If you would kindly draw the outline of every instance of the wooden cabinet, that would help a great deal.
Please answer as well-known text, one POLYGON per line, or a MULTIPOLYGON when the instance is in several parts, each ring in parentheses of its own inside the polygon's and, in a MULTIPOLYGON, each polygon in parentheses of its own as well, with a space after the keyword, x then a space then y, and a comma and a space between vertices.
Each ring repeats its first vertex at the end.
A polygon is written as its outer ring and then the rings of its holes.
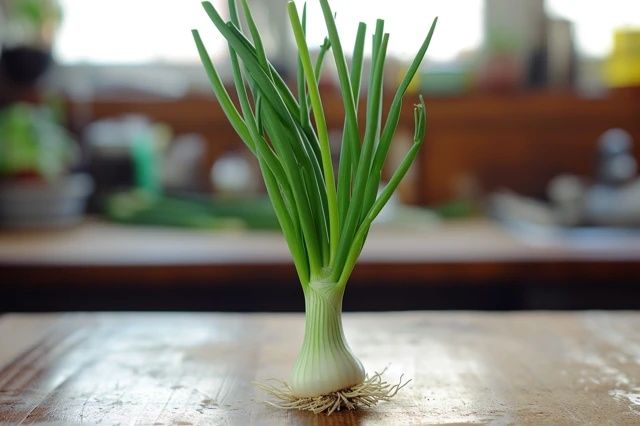
POLYGON ((430 126, 421 159, 421 177, 419 184, 420 201, 424 203, 443 201, 454 195, 457 181, 467 176, 474 177, 483 189, 490 190, 504 187, 529 195, 542 196, 550 179, 561 173, 592 175, 595 166, 597 139, 606 129, 619 126, 630 132, 639 143, 636 147, 636 156, 640 158, 640 96, 617 94, 595 99, 586 99, 564 93, 541 93, 509 96, 481 96, 457 99, 435 99, 430 102, 430 126))
MULTIPOLYGON (((426 141, 419 160, 415 177, 409 184, 411 188, 405 198, 421 204, 445 201, 455 196, 460 183, 471 180, 487 191, 504 187, 529 195, 543 196, 548 181, 559 173, 574 173, 588 175, 593 172, 597 139, 602 132, 613 127, 624 128, 640 141, 640 93, 632 91, 609 93, 597 98, 582 98, 571 92, 539 92, 504 95, 477 94, 456 98, 427 98, 429 121, 426 141)), ((200 133, 210 142, 206 162, 211 163, 225 151, 242 149, 241 143, 212 97, 206 96, 191 96, 183 99, 97 99, 89 105, 89 115, 95 119, 116 116, 126 113, 139 113, 169 124, 176 133, 200 133)), ((326 88, 323 97, 325 103, 330 127, 339 132, 342 125, 342 109, 340 96, 326 88)), ((407 96, 399 130, 411 134, 413 125, 411 112, 412 98, 407 96)), ((636 145, 636 153, 640 158, 640 145, 636 145)), ((80 130, 81 124, 76 122, 75 129, 80 130)))

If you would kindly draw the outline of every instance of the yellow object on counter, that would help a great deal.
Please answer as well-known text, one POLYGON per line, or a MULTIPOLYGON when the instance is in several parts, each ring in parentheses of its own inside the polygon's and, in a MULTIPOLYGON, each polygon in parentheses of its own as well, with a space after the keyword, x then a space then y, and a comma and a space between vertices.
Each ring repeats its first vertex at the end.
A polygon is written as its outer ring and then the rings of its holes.
POLYGON ((614 37, 614 45, 612 54, 605 63, 604 77, 607 84, 611 87, 621 87, 640 86, 640 28, 634 28, 632 29, 622 29, 615 32, 614 37))

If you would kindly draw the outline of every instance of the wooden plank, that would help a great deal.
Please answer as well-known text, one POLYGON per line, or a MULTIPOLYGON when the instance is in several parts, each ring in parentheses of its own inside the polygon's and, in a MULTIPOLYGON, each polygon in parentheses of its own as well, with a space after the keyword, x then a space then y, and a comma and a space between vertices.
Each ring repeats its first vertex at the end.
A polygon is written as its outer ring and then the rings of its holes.
MULTIPOLYGON (((547 313, 507 314, 453 313, 351 314, 345 316, 346 333, 353 348, 370 372, 388 367, 388 377, 396 381, 402 373, 414 380, 394 400, 367 411, 339 413, 330 417, 279 411, 263 404, 251 381, 287 377, 300 342, 303 325, 301 315, 179 314, 68 314, 57 317, 4 316, 0 322, 34 321, 57 330, 43 339, 32 336, 37 346, 0 371, 0 422, 14 423, 197 424, 318 424, 342 425, 415 424, 606 424, 627 425, 640 424, 640 314, 623 312, 547 313)), ((1 345, 12 345, 19 333, 0 326, 1 345)))
POLYGON ((33 349, 32 346, 52 331, 52 324, 56 315, 54 314, 37 314, 39 315, 21 316, 14 316, 0 315, 0 336, 11 336, 11 341, 6 341, 0 338, 0 367, 7 364, 21 354, 33 349))

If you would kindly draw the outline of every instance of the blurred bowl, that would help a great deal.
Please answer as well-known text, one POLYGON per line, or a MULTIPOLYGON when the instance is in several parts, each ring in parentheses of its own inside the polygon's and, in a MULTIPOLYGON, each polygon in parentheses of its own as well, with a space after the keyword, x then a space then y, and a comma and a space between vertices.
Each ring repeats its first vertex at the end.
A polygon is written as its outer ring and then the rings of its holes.
POLYGON ((79 223, 82 219, 87 200, 93 188, 93 183, 90 177, 84 174, 76 174, 63 177, 53 182, 41 181, 22 181, 0 182, 0 225, 4 227, 20 228, 37 227, 52 227, 69 226, 79 223))

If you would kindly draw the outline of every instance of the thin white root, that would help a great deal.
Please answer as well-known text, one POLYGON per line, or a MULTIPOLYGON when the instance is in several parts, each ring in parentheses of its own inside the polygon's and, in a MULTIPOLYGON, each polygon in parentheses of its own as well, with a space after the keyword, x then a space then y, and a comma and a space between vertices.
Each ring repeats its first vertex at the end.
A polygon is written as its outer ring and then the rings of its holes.
POLYGON ((291 409, 305 411, 310 411, 316 414, 324 412, 329 415, 342 409, 353 410, 359 408, 371 407, 382 401, 387 401, 395 396, 399 390, 406 386, 411 380, 403 381, 403 376, 401 376, 398 383, 393 385, 383 380, 382 375, 386 372, 386 368, 370 377, 367 376, 361 384, 325 395, 314 397, 299 397, 294 395, 290 386, 285 382, 273 379, 274 384, 255 382, 257 388, 273 397, 276 401, 264 401, 270 405, 282 409, 291 409))

